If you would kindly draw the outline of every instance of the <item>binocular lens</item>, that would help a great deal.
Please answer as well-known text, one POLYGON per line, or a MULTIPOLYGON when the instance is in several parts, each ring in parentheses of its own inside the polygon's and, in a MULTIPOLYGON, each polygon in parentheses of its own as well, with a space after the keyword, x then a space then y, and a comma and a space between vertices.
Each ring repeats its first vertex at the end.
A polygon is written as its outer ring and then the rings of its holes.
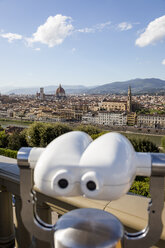
POLYGON ((65 179, 60 179, 58 182, 58 186, 63 189, 67 188, 68 184, 69 184, 67 180, 65 179))
POLYGON ((96 183, 93 181, 88 181, 86 185, 88 190, 93 191, 96 189, 96 183))

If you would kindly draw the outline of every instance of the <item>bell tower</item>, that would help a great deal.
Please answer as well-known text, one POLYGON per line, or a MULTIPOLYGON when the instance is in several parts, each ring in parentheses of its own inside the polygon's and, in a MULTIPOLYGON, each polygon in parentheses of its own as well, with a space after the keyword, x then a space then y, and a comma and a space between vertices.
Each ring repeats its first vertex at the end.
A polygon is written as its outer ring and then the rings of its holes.
POLYGON ((130 112, 132 111, 132 99, 131 90, 131 86, 129 86, 128 89, 128 93, 127 106, 127 111, 130 112))

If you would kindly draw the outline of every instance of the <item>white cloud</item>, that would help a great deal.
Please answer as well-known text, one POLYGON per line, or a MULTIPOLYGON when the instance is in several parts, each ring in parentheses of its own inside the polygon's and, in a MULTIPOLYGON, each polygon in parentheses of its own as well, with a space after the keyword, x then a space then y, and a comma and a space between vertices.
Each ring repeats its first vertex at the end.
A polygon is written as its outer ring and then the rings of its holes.
POLYGON ((107 22, 98 24, 90 28, 88 27, 76 30, 77 32, 84 33, 94 33, 98 31, 101 31, 106 28, 110 26, 111 24, 111 22, 109 21, 107 22))
POLYGON ((8 39, 8 43, 9 41, 10 43, 15 40, 21 40, 23 38, 22 35, 14 33, 2 33, 4 34, 0 34, 1 37, 4 38, 8 39))
POLYGON ((33 49, 36 51, 40 51, 42 49, 38 48, 33 49))
POLYGON ((45 23, 37 28, 37 31, 34 33, 33 34, 31 38, 28 38, 26 39, 29 45, 31 45, 36 42, 40 42, 40 43, 48 45, 49 47, 53 47, 60 44, 64 41, 67 36, 71 35, 72 32, 74 28, 73 27, 71 23, 72 19, 71 17, 63 16, 60 14, 59 14, 55 16, 49 16, 45 23))
POLYGON ((164 37, 165 39, 165 14, 164 16, 157 18, 154 21, 150 22, 145 30, 136 41, 135 44, 140 47, 143 47, 148 45, 153 44, 158 41, 163 40, 164 37))
POLYGON ((76 48, 72 48, 71 52, 72 51, 73 54, 76 50, 76 48))
MULTIPOLYGON (((0 33, 0 37, 2 37, 8 39, 8 42, 11 42, 15 40, 23 40, 26 46, 33 47, 34 42, 35 43, 41 43, 46 45, 49 47, 53 47, 61 44, 67 37, 71 35, 75 32, 84 33, 91 33, 100 32, 104 30, 104 29, 108 29, 111 24, 111 22, 109 21, 104 23, 100 23, 93 26, 79 29, 75 29, 73 25, 72 24, 72 18, 68 16, 64 16, 60 14, 55 15, 57 16, 49 16, 44 24, 40 25, 37 29, 36 32, 31 35, 31 37, 25 37, 19 34, 12 33, 0 33)), ((32 48, 35 50, 40 52, 40 48, 32 48)), ((71 51, 75 53, 75 50, 71 51)), ((0 32, 2 32, 2 30, 0 30, 0 32)))
POLYGON ((76 30, 81 33, 94 33, 95 31, 95 29, 93 28, 84 28, 76 30))
POLYGON ((132 29, 132 27, 133 27, 131 23, 123 22, 118 24, 118 29, 121 31, 126 31, 132 29))
POLYGON ((163 59, 162 64, 165 65, 165 59, 163 59))
POLYGON ((111 24, 111 23, 109 20, 108 22, 102 23, 96 25, 96 29, 101 31, 102 30, 110 26, 111 24))

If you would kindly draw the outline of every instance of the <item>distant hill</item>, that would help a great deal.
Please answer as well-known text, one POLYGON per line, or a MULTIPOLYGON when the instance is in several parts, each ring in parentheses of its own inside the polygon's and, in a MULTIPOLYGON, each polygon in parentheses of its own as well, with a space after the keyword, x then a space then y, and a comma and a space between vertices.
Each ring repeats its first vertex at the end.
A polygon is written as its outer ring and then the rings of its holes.
MULTIPOLYGON (((30 95, 35 94, 40 91, 40 87, 32 87, 30 88, 17 88, 4 92, 7 94, 17 94, 19 95, 24 94, 28 95, 28 94, 30 95)), ((86 91, 92 87, 89 88, 81 85, 74 86, 70 85, 62 85, 62 86, 65 90, 66 94, 76 94, 86 91)), ((50 86, 45 86, 44 89, 44 93, 47 94, 53 94, 57 91, 55 90, 60 86, 58 85, 54 85, 50 86)))
MULTIPOLYGON (((89 94, 126 94, 128 90, 128 87, 131 86, 132 92, 134 94, 138 94, 149 93, 147 94, 165 92, 165 81, 160 79, 154 78, 148 78, 144 79, 136 78, 138 79, 134 79, 126 81, 120 82, 116 82, 105 84, 98 86, 91 86, 91 87, 80 85, 63 85, 62 83, 62 86, 65 90, 66 94, 80 94, 84 93, 89 94)), ((39 87, 36 87, 32 88, 15 88, 9 91, 6 91, 2 93, 11 94, 36 94, 40 89, 39 87)), ((54 94, 56 90, 58 87, 58 85, 54 85, 50 86, 45 86, 43 91, 47 94, 54 94)))
POLYGON ((131 86, 132 93, 135 94, 150 93, 165 92, 165 81, 160 79, 155 78, 151 78, 143 79, 138 78, 132 80, 121 82, 115 82, 102 85, 88 90, 88 93, 91 94, 108 94, 112 93, 123 94, 127 93, 129 85, 130 86, 131 86))

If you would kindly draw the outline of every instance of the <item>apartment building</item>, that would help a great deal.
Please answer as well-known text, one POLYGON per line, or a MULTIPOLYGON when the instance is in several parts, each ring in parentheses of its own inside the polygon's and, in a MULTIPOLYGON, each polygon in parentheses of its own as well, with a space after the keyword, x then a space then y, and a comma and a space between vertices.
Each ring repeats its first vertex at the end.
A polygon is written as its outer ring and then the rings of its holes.
POLYGON ((134 126, 136 124, 136 120, 137 116, 136 117, 136 112, 131 112, 127 113, 127 125, 132 126, 134 126))
POLYGON ((89 114, 83 115, 82 120, 84 123, 88 123, 102 125, 112 126, 114 125, 119 126, 123 126, 127 124, 127 117, 126 112, 113 112, 101 111, 96 114, 95 115, 91 113, 89 114))
POLYGON ((137 126, 142 127, 157 128, 165 128, 165 115, 151 115, 141 114, 137 116, 137 126))

